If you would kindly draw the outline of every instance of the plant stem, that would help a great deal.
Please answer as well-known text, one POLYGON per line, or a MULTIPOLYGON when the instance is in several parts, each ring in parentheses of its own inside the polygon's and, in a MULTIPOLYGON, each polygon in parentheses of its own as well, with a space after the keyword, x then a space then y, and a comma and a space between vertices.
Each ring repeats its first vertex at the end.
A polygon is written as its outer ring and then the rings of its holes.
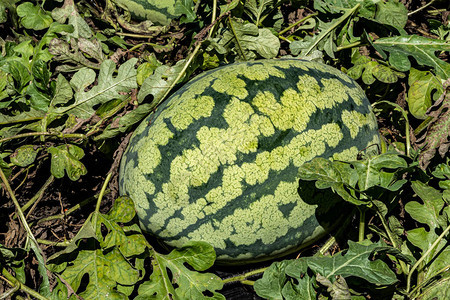
POLYGON ((57 242, 41 239, 37 239, 37 241, 41 244, 53 246, 62 247, 66 247, 72 242, 69 240, 61 242, 57 242))
POLYGON ((43 194, 48 187, 53 181, 55 176, 51 175, 40 189, 26 204, 22 206, 21 210, 24 212, 34 203, 41 198, 43 194))
POLYGON ((314 16, 318 15, 318 12, 311 14, 296 22, 290 25, 284 29, 279 32, 278 35, 280 36, 294 27, 295 27, 301 23, 302 23, 309 19, 310 18, 314 17, 314 16))
POLYGON ((411 280, 412 275, 415 270, 427 257, 431 252, 440 242, 444 237, 450 230, 450 225, 447 226, 447 227, 442 233, 428 249, 413 266, 410 271, 407 278, 407 284, 406 291, 408 294, 410 290, 411 280))
POLYGON ((427 117, 414 131, 414 135, 416 135, 416 136, 424 130, 433 119, 433 117, 427 117))
POLYGON ((424 9, 432 4, 435 0, 431 0, 430 2, 419 8, 414 11, 408 13, 407 15, 410 16, 424 9))
MULTIPOLYGON (((64 214, 60 214, 47 217, 40 219, 37 222, 37 224, 40 224, 44 222, 53 220, 57 219, 61 219, 84 206, 89 203, 96 199, 98 199, 98 195, 96 195, 86 199, 67 210, 64 214)), ((105 191, 105 193, 109 193, 110 191, 109 189, 105 191)))
POLYGON ((346 45, 337 47, 336 51, 340 51, 346 49, 353 48, 362 44, 361 41, 357 41, 346 45))
POLYGON ((70 138, 87 139, 86 135, 82 134, 77 134, 73 133, 67 134, 62 133, 40 132, 29 132, 31 133, 26 133, 20 134, 13 136, 0 139, 0 143, 2 143, 10 140, 28 137, 35 136, 55 136, 62 139, 66 138, 70 138))
POLYGON ((0 178, 3 182, 7 191, 9 194, 15 206, 20 220, 26 231, 28 236, 32 242, 33 243, 34 243, 41 253, 41 249, 40 249, 36 240, 26 220, 22 210, 18 201, 2 169, 0 167, 0 178))
POLYGON ((359 242, 363 241, 365 236, 365 208, 359 208, 360 215, 359 226, 359 236, 358 238, 359 242))
POLYGON ((45 300, 49 299, 45 297, 29 287, 23 284, 11 274, 4 268, 2 268, 2 275, 11 283, 12 283, 14 288, 18 288, 33 297, 40 300, 45 300))
POLYGON ((232 23, 231 17, 229 15, 228 18, 231 30, 233 34, 236 41, 236 43, 242 56, 245 61, 247 61, 247 59, 244 53, 241 45, 237 36, 237 34, 232 23))
POLYGON ((359 2, 357 5, 356 5, 351 9, 347 10, 347 12, 343 15, 337 19, 336 19, 334 24, 324 31, 321 32, 318 36, 316 40, 311 46, 307 48, 304 55, 308 55, 317 45, 319 43, 331 32, 337 27, 345 20, 358 10, 360 6, 359 2))
POLYGON ((102 200, 104 193, 105 195, 106 188, 112 175, 112 173, 108 173, 108 174, 103 185, 98 198, 97 201, 95 211, 94 211, 92 223, 95 229, 97 222, 97 216, 98 216, 101 204, 101 200, 102 200))
MULTIPOLYGON (((388 236, 391 243, 392 243, 393 247, 399 249, 400 251, 400 248, 393 236, 393 235, 386 222, 384 218, 377 208, 376 210, 376 213, 380 219, 385 230, 388 236)), ((402 269, 402 271, 404 274, 408 274, 408 272, 406 264, 401 260, 399 260, 399 263, 402 269)))
POLYGON ((224 284, 232 282, 236 282, 238 281, 242 283, 246 284, 253 285, 254 282, 253 281, 247 281, 246 279, 251 276, 262 274, 268 267, 264 267, 264 268, 259 269, 248 272, 242 275, 239 275, 237 276, 224 279, 223 282, 224 284))

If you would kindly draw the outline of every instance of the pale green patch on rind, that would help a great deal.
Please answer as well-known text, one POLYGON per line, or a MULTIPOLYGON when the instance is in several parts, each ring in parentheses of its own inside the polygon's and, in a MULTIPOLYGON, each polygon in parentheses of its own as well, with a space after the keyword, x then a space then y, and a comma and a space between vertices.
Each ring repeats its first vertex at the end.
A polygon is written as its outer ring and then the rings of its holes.
POLYGON ((183 97, 184 101, 176 102, 178 107, 168 107, 165 113, 165 118, 170 118, 172 124, 176 129, 181 130, 185 130, 192 122, 197 120, 203 117, 209 117, 214 107, 215 103, 212 97, 208 96, 201 96, 197 98, 193 96, 194 97, 183 97))

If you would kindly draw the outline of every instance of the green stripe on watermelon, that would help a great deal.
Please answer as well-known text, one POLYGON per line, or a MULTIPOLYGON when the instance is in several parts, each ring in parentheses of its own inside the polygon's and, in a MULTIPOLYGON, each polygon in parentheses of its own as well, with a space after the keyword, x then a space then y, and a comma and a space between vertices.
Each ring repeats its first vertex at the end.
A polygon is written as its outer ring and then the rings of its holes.
POLYGON ((376 121, 365 95, 357 84, 341 72, 322 64, 292 59, 237 63, 210 71, 196 77, 175 93, 137 128, 122 161, 120 173, 120 191, 130 195, 136 204, 137 212, 143 226, 168 244, 177 247, 190 240, 201 240, 209 242, 215 247, 219 261, 235 263, 266 259, 281 253, 286 253, 320 237, 325 231, 314 216, 316 207, 301 200, 297 192, 298 182, 297 173, 302 164, 318 156, 340 159, 356 159, 357 152, 379 142, 376 121))

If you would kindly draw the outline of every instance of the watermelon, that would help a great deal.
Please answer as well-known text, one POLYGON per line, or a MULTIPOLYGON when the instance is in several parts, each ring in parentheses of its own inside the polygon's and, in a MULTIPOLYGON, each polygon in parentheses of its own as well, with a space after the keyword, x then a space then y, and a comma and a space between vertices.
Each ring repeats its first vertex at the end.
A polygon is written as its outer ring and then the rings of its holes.
POLYGON ((125 10, 129 11, 133 18, 141 21, 148 20, 152 22, 157 25, 161 25, 166 26, 170 24, 171 20, 176 18, 181 15, 175 12, 175 4, 176 0, 115 0, 116 3, 125 10))
MULTIPOLYGON (((206 72, 194 78, 178 90, 143 121, 133 134, 122 159, 119 174, 120 194, 128 194, 134 201, 141 226, 169 246, 178 247, 189 241, 206 241, 215 247, 218 262, 224 264, 241 264, 268 259, 292 252, 326 234, 327 227, 315 217, 317 206, 301 199, 298 192, 299 183, 298 172, 302 165, 316 157, 350 160, 356 159, 358 152, 379 143, 376 120, 365 94, 353 80, 338 70, 320 63, 294 59, 280 59, 235 63, 206 72)), ((329 219, 330 228, 338 219, 329 219)))

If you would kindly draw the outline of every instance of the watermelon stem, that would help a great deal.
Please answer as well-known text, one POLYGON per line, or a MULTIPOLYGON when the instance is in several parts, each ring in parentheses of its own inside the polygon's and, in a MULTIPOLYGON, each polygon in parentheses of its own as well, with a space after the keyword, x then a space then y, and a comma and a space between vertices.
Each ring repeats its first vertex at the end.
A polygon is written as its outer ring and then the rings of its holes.
POLYGON ((242 284, 253 285, 254 283, 253 281, 247 280, 247 278, 253 276, 262 274, 268 267, 264 267, 264 268, 257 269, 246 273, 242 275, 237 276, 228 278, 222 280, 223 284, 234 282, 241 282, 242 284))
POLYGON ((95 229, 96 227, 97 221, 97 217, 99 213, 101 202, 102 199, 107 187, 109 182, 112 175, 112 172, 109 172, 107 176, 100 192, 99 196, 97 200, 96 207, 93 216, 92 223, 94 227, 95 229))
POLYGON ((358 208, 359 212, 360 212, 359 229, 359 239, 358 237, 359 242, 363 241, 365 236, 365 215, 366 209, 364 208, 358 208))

